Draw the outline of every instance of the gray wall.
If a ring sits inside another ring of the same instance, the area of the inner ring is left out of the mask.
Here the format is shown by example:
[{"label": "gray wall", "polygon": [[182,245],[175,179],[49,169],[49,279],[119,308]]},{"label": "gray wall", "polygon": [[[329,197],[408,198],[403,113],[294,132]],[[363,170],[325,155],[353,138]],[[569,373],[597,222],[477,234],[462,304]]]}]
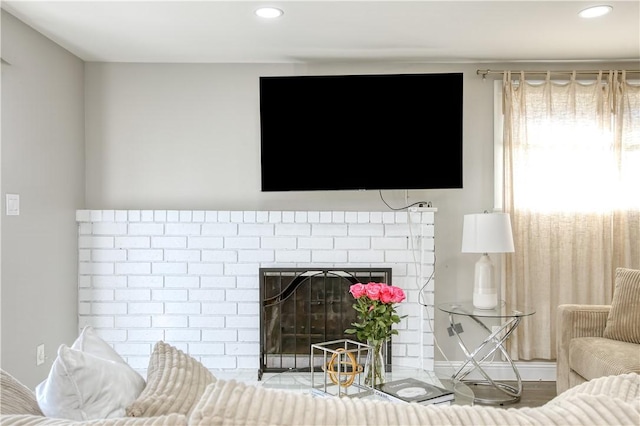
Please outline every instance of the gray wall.
[{"label": "gray wall", "polygon": [[[259,189],[259,136],[258,77],[262,75],[344,73],[464,72],[464,190],[384,191],[385,200],[395,208],[420,200],[431,201],[436,209],[436,302],[470,297],[476,255],[459,253],[463,215],[493,208],[493,82],[476,76],[476,69],[585,69],[636,68],[638,64],[487,64],[265,64],[130,64],[84,63],[78,59],[2,11],[2,57],[13,64],[2,69],[2,199],[7,192],[21,194],[22,214],[17,217],[2,216],[2,366],[29,385],[34,385],[45,377],[60,343],[72,343],[77,332],[77,234],[74,209],[295,210],[386,210],[377,191],[261,193]],[[435,311],[435,334],[448,359],[464,359],[456,342],[446,334],[446,316]],[[35,350],[38,343],[46,343],[48,362],[35,368]],[[447,129],[433,128],[435,138]]]},{"label": "gray wall", "polygon": [[[84,137],[83,62],[76,57],[2,10],[2,57],[12,65],[2,65],[1,173],[2,203],[1,224],[2,228],[1,243],[2,262],[1,283],[1,366],[29,386],[34,386],[47,375],[60,343],[72,343],[77,333],[77,226],[75,220],[75,210],[84,206]],[[20,194],[20,216],[5,216],[5,193]],[[48,361],[36,367],[36,345],[44,343]]]},{"label": "gray wall", "polygon": [[[392,207],[401,207],[417,201],[431,201],[438,210],[435,217],[436,270],[435,277],[435,303],[471,298],[475,262],[480,256],[460,253],[463,215],[494,209],[494,77],[483,79],[476,74],[477,69],[505,69],[548,70],[637,68],[637,64],[562,64],[499,64],[393,64],[387,63],[277,64],[153,64],[88,63],[85,69],[86,114],[87,209],[313,210],[383,211],[388,209],[377,191],[337,191],[270,193],[260,193],[259,77],[271,75],[450,72],[464,72],[464,98],[464,189],[442,190],[382,191],[384,198]],[[435,360],[465,360],[456,340],[447,333],[448,317],[436,309],[434,334],[445,355],[436,351]],[[465,335],[472,347],[484,337],[470,332]],[[448,129],[433,127],[433,138],[437,141]],[[424,158],[425,167],[438,167],[428,158]]]},{"label": "gray wall", "polygon": [[[484,81],[476,75],[477,64],[443,65],[409,64],[325,64],[321,65],[263,64],[149,64],[87,63],[85,70],[86,111],[87,209],[315,210],[388,211],[377,191],[338,191],[271,193],[260,193],[259,75],[360,73],[464,72],[464,189],[395,191],[382,191],[386,201],[395,208],[419,201],[431,201],[436,209],[436,302],[470,297],[475,256],[460,254],[462,215],[493,208],[493,81]],[[437,335],[448,356],[463,359],[458,346],[446,333],[446,318],[435,311]],[[433,127],[433,138],[437,141],[447,129]],[[425,167],[437,167],[428,157],[424,159]],[[344,173],[355,172],[345,168]]]}]

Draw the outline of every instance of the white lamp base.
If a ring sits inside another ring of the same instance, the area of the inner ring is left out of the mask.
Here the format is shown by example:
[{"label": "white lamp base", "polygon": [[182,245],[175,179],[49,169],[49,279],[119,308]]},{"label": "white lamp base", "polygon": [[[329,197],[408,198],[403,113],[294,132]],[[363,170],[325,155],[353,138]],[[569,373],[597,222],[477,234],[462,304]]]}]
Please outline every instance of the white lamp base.
[{"label": "white lamp base", "polygon": [[490,257],[485,252],[475,265],[475,273],[473,295],[473,304],[476,309],[494,309],[498,303],[498,298],[497,289],[494,278],[494,268]]}]

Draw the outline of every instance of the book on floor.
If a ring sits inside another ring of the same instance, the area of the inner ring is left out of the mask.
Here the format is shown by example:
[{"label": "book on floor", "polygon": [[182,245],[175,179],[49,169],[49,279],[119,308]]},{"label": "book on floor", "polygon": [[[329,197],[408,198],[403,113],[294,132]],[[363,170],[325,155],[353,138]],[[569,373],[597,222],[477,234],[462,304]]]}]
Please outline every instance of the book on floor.
[{"label": "book on floor", "polygon": [[374,387],[374,391],[381,396],[386,397],[392,400],[410,403],[429,404],[451,403],[454,398],[454,392],[432,384],[413,378],[408,378],[389,382]]}]

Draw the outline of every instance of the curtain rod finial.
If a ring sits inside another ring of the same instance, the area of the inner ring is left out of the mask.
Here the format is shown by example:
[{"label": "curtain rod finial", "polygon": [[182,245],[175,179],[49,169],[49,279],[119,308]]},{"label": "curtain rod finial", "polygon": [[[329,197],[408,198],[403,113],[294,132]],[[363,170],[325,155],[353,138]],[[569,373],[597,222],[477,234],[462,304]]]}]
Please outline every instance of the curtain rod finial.
[{"label": "curtain rod finial", "polygon": [[485,69],[485,70],[478,69],[476,72],[477,72],[477,75],[481,75],[482,76],[482,80],[485,82],[487,74],[491,71],[489,69]]}]

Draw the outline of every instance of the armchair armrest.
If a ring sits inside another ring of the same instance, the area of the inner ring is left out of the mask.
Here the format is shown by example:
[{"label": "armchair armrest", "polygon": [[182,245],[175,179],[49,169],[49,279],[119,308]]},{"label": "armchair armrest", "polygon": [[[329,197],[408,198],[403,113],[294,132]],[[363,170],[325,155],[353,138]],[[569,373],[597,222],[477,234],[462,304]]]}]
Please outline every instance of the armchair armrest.
[{"label": "armchair armrest", "polygon": [[611,305],[591,305],[569,304],[562,304],[557,307],[556,328],[556,348],[557,352],[556,381],[557,390],[558,394],[570,387],[569,380],[570,367],[569,364],[569,344],[572,339],[578,337],[602,337],[605,328]]}]

